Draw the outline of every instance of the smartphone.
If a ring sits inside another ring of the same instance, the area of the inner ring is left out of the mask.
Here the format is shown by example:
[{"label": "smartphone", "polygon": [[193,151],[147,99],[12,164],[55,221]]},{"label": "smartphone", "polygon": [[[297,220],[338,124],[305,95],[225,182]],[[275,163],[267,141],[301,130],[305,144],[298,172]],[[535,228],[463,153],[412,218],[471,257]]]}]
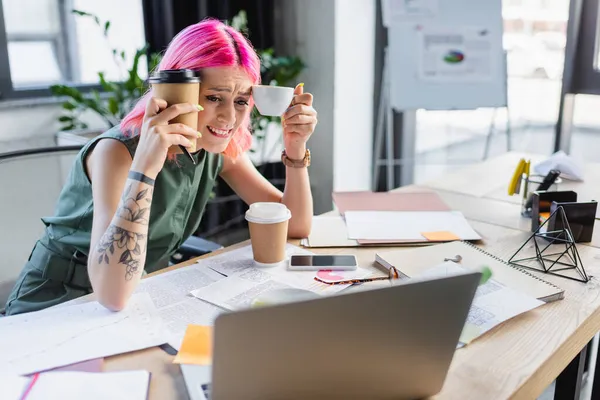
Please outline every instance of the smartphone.
[{"label": "smartphone", "polygon": [[357,270],[357,258],[353,255],[291,255],[288,269],[296,271],[307,271],[330,270]]}]

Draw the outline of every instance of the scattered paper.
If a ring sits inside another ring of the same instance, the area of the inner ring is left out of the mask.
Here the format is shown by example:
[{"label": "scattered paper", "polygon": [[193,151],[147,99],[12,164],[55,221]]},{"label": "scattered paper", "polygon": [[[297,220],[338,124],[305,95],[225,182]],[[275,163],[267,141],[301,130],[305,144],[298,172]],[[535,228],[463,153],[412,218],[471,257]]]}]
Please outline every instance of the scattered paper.
[{"label": "scattered paper", "polygon": [[30,378],[22,377],[17,375],[9,374],[0,374],[0,386],[2,393],[2,398],[6,400],[21,400],[26,389],[30,381]]},{"label": "scattered paper", "polygon": [[463,240],[477,240],[482,239],[472,228],[462,213],[457,211],[419,211],[415,212],[391,211],[346,211],[345,216],[349,238],[364,240],[394,240],[405,241],[409,240],[424,241],[428,239],[421,233],[446,231]]},{"label": "scattered paper", "polygon": [[119,354],[161,345],[167,341],[167,334],[158,312],[147,294],[137,294],[132,296],[126,308],[119,312],[112,312],[96,302],[45,310],[12,316],[0,319],[0,330],[2,338],[0,342],[0,372],[24,375],[87,360]]},{"label": "scattered paper", "polygon": [[[545,303],[535,298],[514,290],[496,281],[492,278],[478,287],[464,328],[460,339],[461,345],[466,345],[476,338],[500,324],[518,315],[533,309]],[[463,274],[468,271],[454,262],[446,262],[427,270],[415,277],[417,279],[428,279]]]},{"label": "scattered paper", "polygon": [[[351,285],[328,285],[315,281],[315,271],[288,271],[286,263],[282,263],[281,265],[269,268],[261,268],[260,270],[278,282],[269,283],[274,287],[291,287],[305,289],[323,295],[336,294]],[[208,258],[200,261],[201,265],[206,266],[228,277],[249,269],[254,269],[255,265],[252,256],[252,251],[251,246],[247,246],[228,252],[222,253],[214,257]],[[314,253],[289,244],[288,243],[286,250],[288,258],[293,254],[313,255]],[[266,285],[260,287],[266,290]],[[228,284],[220,284],[224,287]]]},{"label": "scattered paper", "polygon": [[255,268],[247,268],[224,279],[202,288],[192,291],[191,294],[200,299],[227,310],[238,310],[252,307],[254,300],[263,293],[278,289],[288,289],[293,287],[275,279],[268,273]]},{"label": "scattered paper", "polygon": [[212,337],[213,331],[211,326],[189,325],[187,329],[180,349],[173,362],[179,364],[206,365],[210,365],[212,362]]},{"label": "scattered paper", "polygon": [[584,173],[584,169],[581,163],[571,156],[567,155],[564,151],[560,150],[552,155],[547,159],[535,165],[533,170],[540,175],[545,176],[553,169],[559,170],[561,172],[560,177],[563,178],[576,181],[583,181]]},{"label": "scattered paper", "polygon": [[417,27],[418,33],[419,59],[418,78],[423,81],[438,82],[471,82],[490,81],[494,75],[493,68],[496,64],[493,49],[491,31],[484,27],[439,27],[426,25]]},{"label": "scattered paper", "polygon": [[[77,400],[81,399],[92,400],[118,399],[139,400],[146,400],[148,395],[150,375],[148,371],[137,370],[135,371],[128,371],[97,373],[77,372],[50,372],[39,375],[27,396],[27,400]],[[15,400],[22,398],[18,396]]]},{"label": "scattered paper", "polygon": [[306,247],[359,247],[357,240],[349,239],[347,237],[346,223],[341,215],[336,215],[334,216],[314,216],[312,222],[312,230],[308,237],[300,244]]},{"label": "scattered paper", "polygon": [[209,285],[225,277],[223,275],[198,263],[191,266],[181,268],[141,280],[135,293],[148,293],[154,302],[168,330],[168,344],[179,351],[180,346],[188,325],[192,324],[201,325],[213,325],[215,319],[223,310],[213,305],[200,301],[190,295],[190,291]]}]

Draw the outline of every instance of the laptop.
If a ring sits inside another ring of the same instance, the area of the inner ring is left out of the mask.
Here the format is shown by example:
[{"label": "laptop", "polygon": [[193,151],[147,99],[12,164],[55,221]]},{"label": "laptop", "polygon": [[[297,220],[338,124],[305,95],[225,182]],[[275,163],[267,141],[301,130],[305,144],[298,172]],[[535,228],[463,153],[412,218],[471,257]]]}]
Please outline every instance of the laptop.
[{"label": "laptop", "polygon": [[416,399],[434,395],[441,390],[481,277],[479,272],[470,272],[461,275],[399,284],[388,288],[345,293],[323,298],[222,314],[215,321],[212,367],[181,365],[191,399],[262,399],[364,399]]}]

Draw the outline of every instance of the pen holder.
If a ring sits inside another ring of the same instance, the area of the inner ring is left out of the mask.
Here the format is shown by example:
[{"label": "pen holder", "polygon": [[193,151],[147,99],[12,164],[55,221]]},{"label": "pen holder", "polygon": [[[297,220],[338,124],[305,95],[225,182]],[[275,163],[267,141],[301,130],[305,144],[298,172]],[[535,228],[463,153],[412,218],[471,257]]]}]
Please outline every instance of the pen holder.
[{"label": "pen holder", "polygon": [[[523,216],[530,217],[531,215],[531,210],[526,207],[528,200],[533,194],[535,192],[535,188],[540,186],[539,185],[543,182],[544,176],[540,175],[531,175],[529,176],[523,175],[521,179],[521,185],[522,192],[519,194],[522,194],[521,203],[521,213]],[[554,183],[550,187],[546,192],[554,192],[558,191],[558,184],[562,182],[562,180],[559,176]]]}]

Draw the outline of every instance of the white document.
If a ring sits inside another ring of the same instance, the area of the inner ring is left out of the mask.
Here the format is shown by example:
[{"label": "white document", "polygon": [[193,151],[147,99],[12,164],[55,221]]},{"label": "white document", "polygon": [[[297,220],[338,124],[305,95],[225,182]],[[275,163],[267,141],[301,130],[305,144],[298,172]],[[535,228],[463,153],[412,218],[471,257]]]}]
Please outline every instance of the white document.
[{"label": "white document", "polygon": [[482,239],[472,228],[462,213],[457,211],[412,211],[408,212],[400,211],[346,211],[345,216],[349,238],[353,239],[376,240],[426,240],[422,233],[446,231],[454,234],[462,240],[477,240]]},{"label": "white document", "polygon": [[0,388],[2,395],[2,399],[9,400],[21,400],[26,389],[30,381],[30,378],[20,376],[11,374],[0,374]]},{"label": "white document", "polygon": [[[335,294],[352,285],[329,285],[319,282],[314,279],[316,275],[316,271],[288,271],[286,262],[274,267],[260,269],[281,283],[297,288],[304,289],[323,295]],[[251,245],[228,252],[222,253],[214,257],[208,258],[200,261],[199,264],[210,268],[228,277],[248,269],[256,268],[253,260]],[[311,255],[315,253],[299,248],[299,247],[288,244],[286,250],[288,257],[293,254],[298,254]],[[371,273],[365,273],[365,277]]]},{"label": "white document", "polygon": [[[149,372],[141,370],[131,371],[109,372],[99,373],[77,372],[50,372],[41,374],[31,387],[31,390],[27,396],[27,400],[103,400],[107,399],[116,400],[146,400],[148,395],[150,376]],[[21,399],[17,397],[13,400]]]},{"label": "white document", "polygon": [[[461,345],[466,345],[474,339],[498,325],[518,315],[533,309],[545,303],[535,298],[514,290],[496,281],[492,278],[478,288],[467,318],[466,324],[460,339]],[[437,266],[429,269],[414,278],[418,279],[426,279],[464,274],[468,271],[454,262],[445,262]]]},{"label": "white document", "polygon": [[268,273],[255,268],[248,268],[203,288],[198,289],[191,292],[195,297],[228,310],[239,310],[251,307],[254,299],[261,294],[272,290],[292,288],[293,287],[275,279]]},{"label": "white document", "polygon": [[5,373],[24,375],[87,360],[119,354],[161,345],[167,341],[166,330],[156,308],[147,294],[137,294],[132,296],[126,308],[119,312],[112,312],[95,301],[84,304],[50,309],[7,317],[0,319],[0,374]]},{"label": "white document", "polygon": [[492,35],[489,29],[482,27],[445,27],[419,26],[418,43],[419,48],[418,71],[418,78],[423,81],[438,82],[474,82],[491,81],[497,61],[493,51],[493,44]]},{"label": "white document", "polygon": [[223,310],[210,304],[200,301],[189,294],[191,290],[204,287],[225,277],[209,268],[195,264],[191,266],[181,268],[141,280],[135,293],[148,293],[156,306],[168,329],[168,343],[178,351],[180,347],[188,324],[205,325],[213,325],[215,319]]},{"label": "white document", "polygon": [[[223,310],[212,305],[199,301],[188,293],[192,290],[203,287],[225,277],[221,274],[204,266],[194,264],[194,265],[177,269],[151,277],[142,279],[134,293],[148,293],[158,310],[168,330],[168,343],[178,351],[188,324],[207,325],[213,325],[214,320]],[[72,305],[87,303],[91,301],[88,297],[81,297],[52,307],[59,308]]]}]

